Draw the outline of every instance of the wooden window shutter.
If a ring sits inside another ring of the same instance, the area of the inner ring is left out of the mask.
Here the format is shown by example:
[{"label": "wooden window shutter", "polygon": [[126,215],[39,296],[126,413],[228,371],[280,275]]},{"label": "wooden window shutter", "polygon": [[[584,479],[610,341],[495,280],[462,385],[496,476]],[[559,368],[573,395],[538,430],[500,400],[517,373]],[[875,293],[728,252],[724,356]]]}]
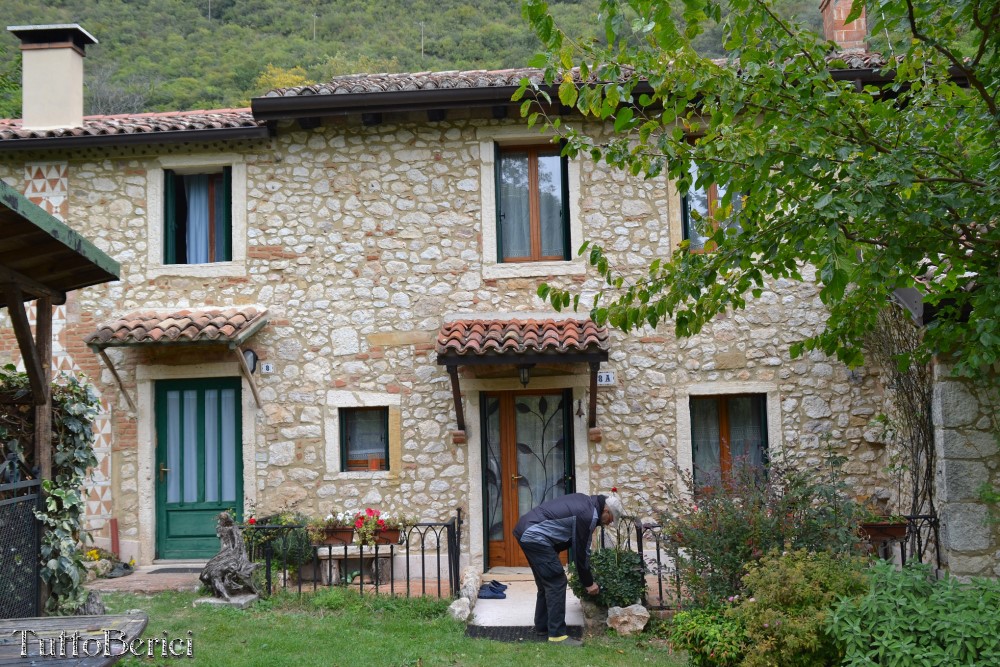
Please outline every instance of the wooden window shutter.
[{"label": "wooden window shutter", "polygon": [[498,263],[503,263],[504,259],[503,254],[503,213],[501,205],[502,198],[501,193],[502,187],[501,166],[502,152],[499,144],[494,142],[494,166],[495,188],[496,230],[496,235],[497,241],[496,246]]},{"label": "wooden window shutter", "polygon": [[219,240],[221,253],[217,260],[222,261],[232,261],[232,238],[233,234],[232,217],[232,167],[228,166],[223,168],[223,198],[222,202],[223,208],[224,221],[222,238]]},{"label": "wooden window shutter", "polygon": [[163,245],[164,251],[163,260],[165,264],[177,264],[177,251],[176,247],[177,233],[176,208],[176,174],[171,170],[163,170],[164,178],[163,196],[164,212]]}]

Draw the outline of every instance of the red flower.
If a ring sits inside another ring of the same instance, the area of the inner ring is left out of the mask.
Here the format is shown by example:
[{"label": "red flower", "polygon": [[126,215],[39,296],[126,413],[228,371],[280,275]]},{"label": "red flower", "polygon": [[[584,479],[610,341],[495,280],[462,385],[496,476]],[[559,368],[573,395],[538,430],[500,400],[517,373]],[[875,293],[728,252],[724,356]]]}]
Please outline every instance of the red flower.
[{"label": "red flower", "polygon": [[617,487],[612,487],[611,490],[612,492],[616,493],[618,491]]},{"label": "red flower", "polygon": [[377,525],[379,529],[384,529],[385,527],[385,521],[381,519],[377,520]]},{"label": "red flower", "polygon": [[255,525],[257,521],[254,517],[250,517],[247,521],[248,524],[251,525]]},{"label": "red flower", "polygon": [[356,519],[355,526],[355,527],[359,529],[363,526],[364,520],[360,516]]},{"label": "red flower", "polygon": [[368,517],[372,517],[376,515],[376,511],[375,510],[371,508],[366,508],[366,513]]}]

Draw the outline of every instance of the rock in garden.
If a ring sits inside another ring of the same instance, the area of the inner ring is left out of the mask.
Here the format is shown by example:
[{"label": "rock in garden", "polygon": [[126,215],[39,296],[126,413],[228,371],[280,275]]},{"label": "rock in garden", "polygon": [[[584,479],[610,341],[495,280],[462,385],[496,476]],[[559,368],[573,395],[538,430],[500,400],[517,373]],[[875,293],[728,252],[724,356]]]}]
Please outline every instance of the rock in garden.
[{"label": "rock in garden", "polygon": [[626,636],[641,632],[649,621],[650,615],[647,609],[639,604],[635,604],[628,607],[611,607],[608,611],[608,616],[607,625],[615,630],[619,635]]},{"label": "rock in garden", "polygon": [[471,613],[471,609],[470,598],[462,597],[453,602],[449,607],[449,614],[455,619],[459,621],[465,622]]}]

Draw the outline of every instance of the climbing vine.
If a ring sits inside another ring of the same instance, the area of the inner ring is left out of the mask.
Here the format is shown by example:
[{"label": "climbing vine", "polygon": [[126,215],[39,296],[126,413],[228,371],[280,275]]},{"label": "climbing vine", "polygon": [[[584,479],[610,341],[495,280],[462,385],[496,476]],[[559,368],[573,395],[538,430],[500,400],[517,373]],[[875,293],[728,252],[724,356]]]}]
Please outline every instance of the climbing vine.
[{"label": "climbing vine", "polygon": [[[52,479],[43,480],[42,485],[45,496],[44,507],[35,514],[44,529],[41,545],[41,577],[50,590],[45,612],[57,614],[71,614],[86,600],[81,543],[84,538],[85,502],[83,487],[89,470],[98,464],[93,448],[95,438],[92,424],[98,413],[99,402],[93,387],[72,376],[62,375],[52,386]],[[0,369],[0,394],[15,402],[0,403],[0,445],[4,459],[3,472],[6,477],[28,479],[37,477],[36,463],[33,459],[33,406],[18,401],[30,394],[27,375],[16,371],[14,366],[8,365]]]}]

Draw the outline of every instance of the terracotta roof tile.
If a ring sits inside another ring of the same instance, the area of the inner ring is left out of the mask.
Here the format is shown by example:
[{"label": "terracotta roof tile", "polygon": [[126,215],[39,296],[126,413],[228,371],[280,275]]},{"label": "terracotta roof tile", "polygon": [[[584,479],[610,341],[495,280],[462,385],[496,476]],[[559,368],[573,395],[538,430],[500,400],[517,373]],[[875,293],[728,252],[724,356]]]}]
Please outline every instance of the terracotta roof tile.
[{"label": "terracotta roof tile", "polygon": [[20,119],[0,119],[0,140],[34,139],[135,134],[151,134],[182,131],[222,129],[263,126],[263,122],[254,119],[250,109],[219,109],[178,112],[166,112],[84,117],[82,126],[78,127],[43,130],[24,130]]},{"label": "terracotta roof tile", "polygon": [[[262,97],[293,97],[323,95],[341,95],[387,93],[443,89],[476,89],[519,86],[521,79],[526,77],[534,83],[542,83],[543,70],[535,68],[518,68],[501,70],[481,70],[399,73],[358,74],[338,76],[326,82],[271,90]],[[841,60],[847,65],[847,69],[869,69],[884,67],[888,62],[881,54],[863,51],[859,49],[832,53],[826,58],[830,62]],[[626,67],[623,80],[632,76]],[[723,66],[727,62],[722,59],[713,61]],[[578,76],[578,69],[572,71]]]},{"label": "terracotta roof tile", "polygon": [[251,306],[223,309],[182,310],[171,313],[145,311],[129,313],[117,319],[101,324],[96,331],[86,337],[85,343],[101,347],[148,343],[159,343],[228,342],[237,338],[239,334],[267,320],[267,310]]},{"label": "terracotta roof tile", "polygon": [[609,347],[609,336],[606,327],[599,326],[591,320],[576,320],[572,319],[556,320],[515,319],[511,320],[458,320],[444,324],[437,335],[436,352],[442,355],[492,355],[534,353],[555,353],[559,354],[588,351],[607,351]]}]

